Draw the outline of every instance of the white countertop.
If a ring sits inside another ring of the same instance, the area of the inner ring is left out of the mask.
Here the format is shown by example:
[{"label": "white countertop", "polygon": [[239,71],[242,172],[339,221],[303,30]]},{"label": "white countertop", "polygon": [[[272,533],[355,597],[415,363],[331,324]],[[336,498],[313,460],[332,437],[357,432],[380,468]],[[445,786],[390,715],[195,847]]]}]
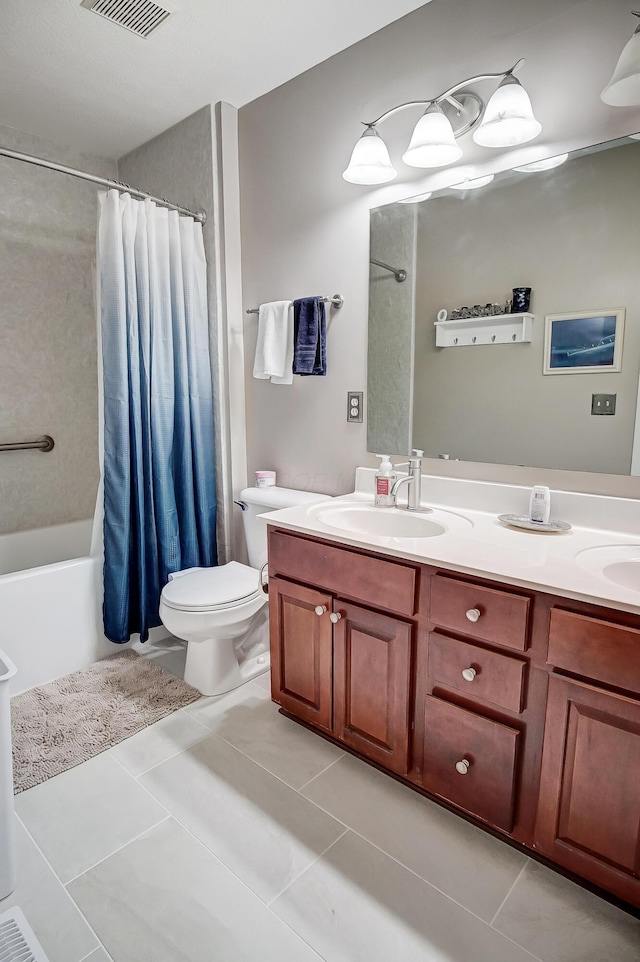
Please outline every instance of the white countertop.
[{"label": "white countertop", "polygon": [[[615,546],[611,560],[617,560],[617,551],[640,558],[640,500],[552,491],[551,517],[572,523],[571,531],[552,533],[522,530],[506,526],[498,521],[497,514],[527,514],[530,489],[519,486],[424,476],[422,486],[423,516],[443,523],[449,530],[435,537],[415,538],[384,537],[347,531],[325,522],[318,516],[327,502],[282,509],[262,516],[268,524],[345,545],[370,550],[393,557],[442,567],[513,585],[541,590],[579,600],[640,614],[640,559],[638,565],[638,590],[614,583],[599,573],[597,564],[590,566],[578,555],[590,549]],[[356,489],[353,494],[327,500],[336,507],[347,502],[373,504],[373,469],[358,468],[356,474]],[[406,502],[406,489],[403,485],[401,499]],[[381,511],[396,509],[376,508]]]}]

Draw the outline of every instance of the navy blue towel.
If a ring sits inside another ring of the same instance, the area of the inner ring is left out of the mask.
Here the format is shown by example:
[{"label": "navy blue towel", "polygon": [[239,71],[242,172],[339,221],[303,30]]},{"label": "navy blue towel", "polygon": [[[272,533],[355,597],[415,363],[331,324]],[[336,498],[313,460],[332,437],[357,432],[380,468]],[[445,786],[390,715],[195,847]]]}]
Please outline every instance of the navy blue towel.
[{"label": "navy blue towel", "polygon": [[294,313],[294,348],[293,373],[305,376],[326,376],[326,321],[325,306],[320,296],[295,299],[293,303]]}]

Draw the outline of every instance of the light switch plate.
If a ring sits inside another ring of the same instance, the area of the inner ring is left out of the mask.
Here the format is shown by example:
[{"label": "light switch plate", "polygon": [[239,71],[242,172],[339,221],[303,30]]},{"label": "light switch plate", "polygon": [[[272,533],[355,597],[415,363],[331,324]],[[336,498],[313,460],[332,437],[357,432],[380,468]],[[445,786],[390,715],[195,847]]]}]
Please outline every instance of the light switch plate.
[{"label": "light switch plate", "polygon": [[616,394],[592,394],[592,398],[591,415],[614,415],[616,407]]},{"label": "light switch plate", "polygon": [[362,411],[363,405],[363,392],[353,391],[348,391],[347,422],[360,423],[363,421],[363,415]]}]

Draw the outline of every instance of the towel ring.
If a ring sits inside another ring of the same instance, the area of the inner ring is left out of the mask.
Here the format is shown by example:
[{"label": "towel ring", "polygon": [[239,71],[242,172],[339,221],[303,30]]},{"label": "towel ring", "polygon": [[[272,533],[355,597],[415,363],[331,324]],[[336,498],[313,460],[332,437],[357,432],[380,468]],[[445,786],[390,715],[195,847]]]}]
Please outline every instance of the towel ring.
[{"label": "towel ring", "polygon": [[259,576],[259,585],[264,593],[268,595],[269,591],[268,584],[268,577],[266,582],[263,578],[265,571],[268,567],[268,562],[265,562],[261,568]]}]

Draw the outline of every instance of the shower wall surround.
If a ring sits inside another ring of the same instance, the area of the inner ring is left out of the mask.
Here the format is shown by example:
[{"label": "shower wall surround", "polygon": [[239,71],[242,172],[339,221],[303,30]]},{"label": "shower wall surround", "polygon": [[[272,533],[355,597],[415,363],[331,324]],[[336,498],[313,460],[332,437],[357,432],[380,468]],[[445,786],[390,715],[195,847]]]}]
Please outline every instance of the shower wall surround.
[{"label": "shower wall surround", "polygon": [[[0,159],[0,441],[30,440],[46,433],[54,437],[55,449],[47,454],[31,451],[0,454],[0,534],[86,519],[93,517],[98,480],[96,316],[94,294],[96,215],[96,187],[64,175],[10,159]],[[1,145],[110,178],[116,175],[116,162],[79,154],[70,149],[5,126],[0,126]]]}]

